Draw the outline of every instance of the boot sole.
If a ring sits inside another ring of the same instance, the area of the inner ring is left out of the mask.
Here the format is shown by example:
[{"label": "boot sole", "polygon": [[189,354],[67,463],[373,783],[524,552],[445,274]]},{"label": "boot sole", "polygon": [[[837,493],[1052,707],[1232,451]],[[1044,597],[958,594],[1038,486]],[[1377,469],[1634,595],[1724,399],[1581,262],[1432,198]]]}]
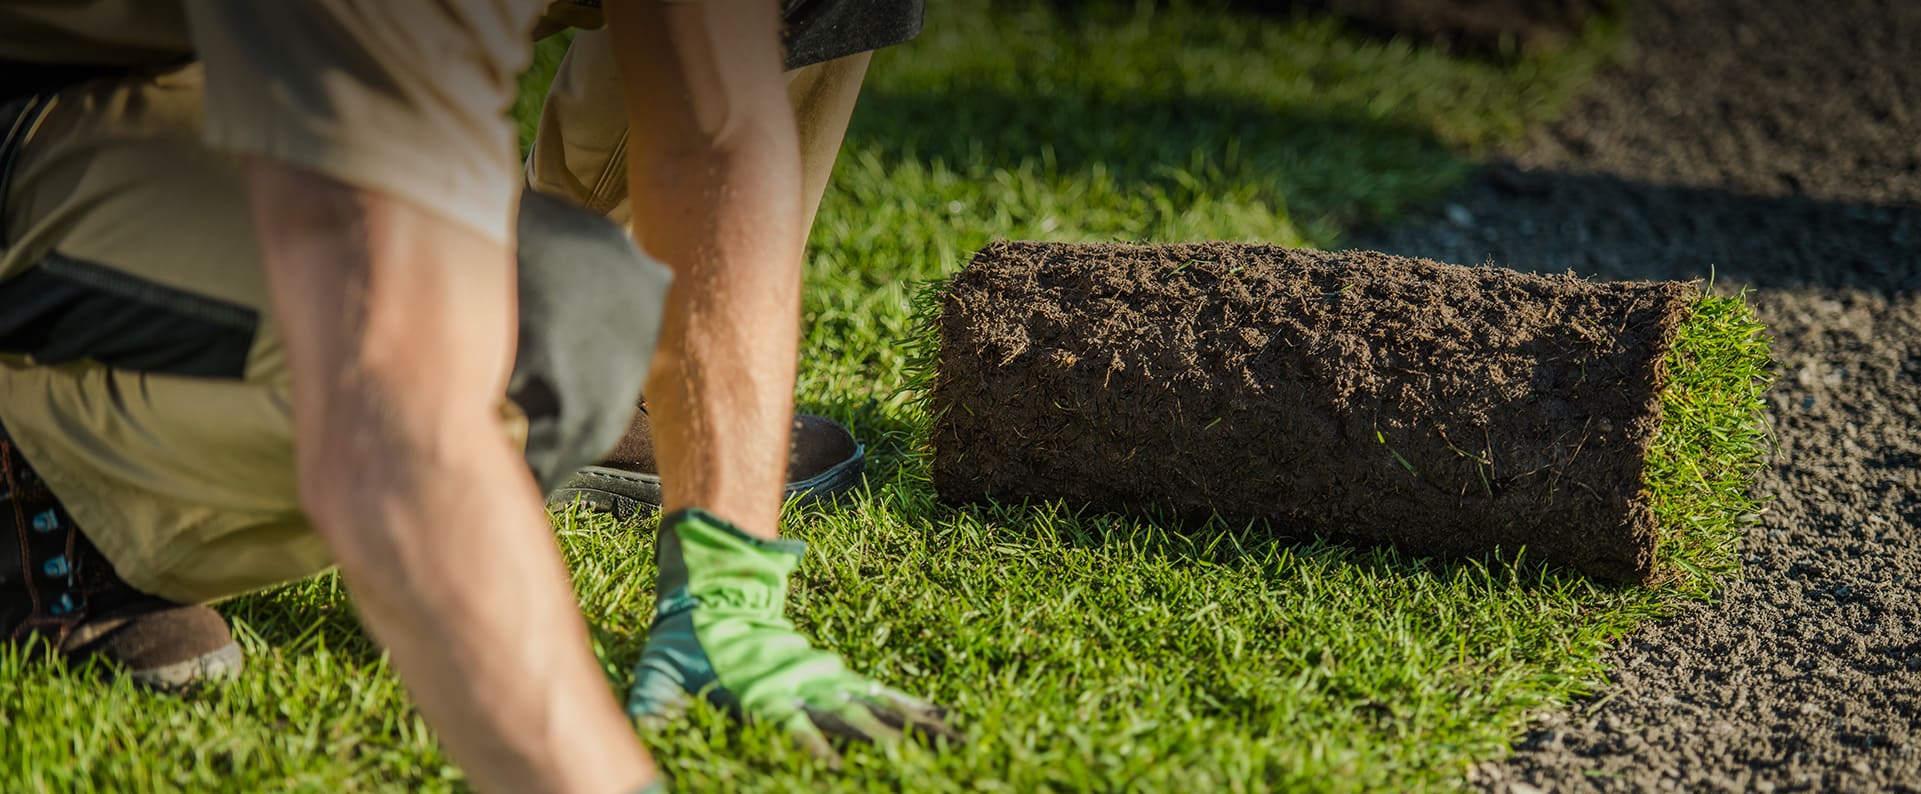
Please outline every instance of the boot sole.
[{"label": "boot sole", "polygon": [[231,643],[195,658],[151,668],[124,671],[124,675],[139,684],[155,690],[171,692],[184,690],[200,685],[230,680],[238,676],[244,665],[244,653],[237,643]]},{"label": "boot sole", "polygon": [[[548,496],[547,505],[552,511],[578,505],[592,512],[609,514],[620,520],[647,515],[659,510],[662,500],[662,486],[659,476],[602,466],[587,466],[571,476]],[[786,496],[803,504],[814,504],[834,501],[859,485],[865,464],[864,446],[858,446],[851,457],[808,479],[787,483],[785,490]]]}]

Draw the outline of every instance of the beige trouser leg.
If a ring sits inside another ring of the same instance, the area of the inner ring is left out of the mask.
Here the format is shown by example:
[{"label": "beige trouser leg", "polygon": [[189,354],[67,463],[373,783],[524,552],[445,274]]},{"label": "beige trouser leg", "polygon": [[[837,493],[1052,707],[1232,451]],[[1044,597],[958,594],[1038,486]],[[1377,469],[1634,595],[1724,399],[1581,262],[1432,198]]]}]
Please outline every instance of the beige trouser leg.
[{"label": "beige trouser leg", "polygon": [[87,360],[45,367],[18,355],[0,357],[0,421],[93,541],[132,586],[179,602],[205,601],[312,573],[328,565],[328,555],[307,527],[296,499],[284,361],[272,329],[258,253],[242,196],[237,160],[201,145],[201,79],[197,65],[149,77],[89,83],[57,94],[16,156],[6,198],[6,247],[0,250],[0,280],[37,267],[124,297],[241,324],[253,317],[251,349],[237,378],[186,377],[115,370]]},{"label": "beige trouser leg", "polygon": [[[579,32],[571,43],[547,97],[527,167],[529,184],[537,190],[566,198],[626,225],[631,221],[625,173],[628,116],[609,36],[604,30]],[[872,53],[867,52],[796,69],[789,73],[789,96],[795,110],[800,138],[806,227],[811,227],[852,114]]]},{"label": "beige trouser leg", "polygon": [[[236,159],[201,145],[201,69],[189,65],[163,74],[93,82],[56,94],[13,160],[0,241],[0,333],[0,413],[0,423],[123,579],[144,591],[183,603],[212,600],[318,572],[331,560],[304,518],[295,489],[287,378]],[[625,430],[647,368],[667,281],[665,270],[639,256],[626,233],[605,219],[556,199],[529,194],[519,209],[520,344],[509,388],[506,433],[520,432],[532,471],[549,485],[606,451]],[[510,403],[525,388],[524,415]]]}]

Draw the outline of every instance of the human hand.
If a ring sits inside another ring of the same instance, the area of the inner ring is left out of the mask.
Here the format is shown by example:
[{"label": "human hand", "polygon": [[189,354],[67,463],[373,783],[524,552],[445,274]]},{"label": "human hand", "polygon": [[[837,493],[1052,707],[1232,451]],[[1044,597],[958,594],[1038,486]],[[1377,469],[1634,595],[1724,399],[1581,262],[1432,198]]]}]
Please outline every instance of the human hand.
[{"label": "human hand", "polygon": [[912,733],[960,744],[964,739],[946,723],[946,711],[850,671],[837,654],[813,647],[784,615],[787,579],[804,556],[805,544],[794,540],[761,540],[702,510],[690,509],[664,516],[659,536],[660,600],[628,700],[628,712],[641,721],[660,721],[677,716],[694,697],[702,697],[743,719],[777,722],[812,755],[833,761],[838,758],[827,737],[865,742],[890,741]]}]

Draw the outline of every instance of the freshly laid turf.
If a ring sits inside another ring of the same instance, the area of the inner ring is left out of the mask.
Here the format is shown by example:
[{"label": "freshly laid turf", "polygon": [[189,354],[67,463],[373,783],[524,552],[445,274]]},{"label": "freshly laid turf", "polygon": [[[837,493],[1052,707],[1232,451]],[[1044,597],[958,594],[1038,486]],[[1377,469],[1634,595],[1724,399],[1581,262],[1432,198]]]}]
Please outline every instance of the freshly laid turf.
[{"label": "freshly laid turf", "polygon": [[[1614,591],[1523,565],[1415,561],[1385,550],[1278,544],[1245,527],[1176,535],[1140,520],[1029,504],[955,510],[936,505],[916,440],[928,421],[909,392],[914,284],[951,272],[988,239],[1250,240],[1333,247],[1343,229],[1432,198],[1466,172],[1465,155],[1551,112],[1597,57],[1591,45],[1557,59],[1497,66],[1349,36],[1330,23],[1246,19],[1197,8],[1139,4],[1062,19],[1041,4],[935,4],[923,39],[879,57],[811,246],[805,311],[802,404],[848,422],[873,452],[869,491],[845,510],[795,514],[786,529],[813,545],[792,600],[800,627],[868,672],[954,707],[971,745],[945,756],[912,746],[850,751],[840,774],[806,762],[763,727],[736,732],[712,712],[646,740],[687,791],[1108,790],[1421,789],[1454,786],[1473,762],[1499,754],[1526,716],[1597,684],[1602,645],[1683,593],[1682,589]],[[326,576],[225,604],[252,659],[238,683],[185,699],[161,697],[0,656],[0,791],[442,791],[463,786],[377,653],[359,633],[336,577]],[[613,689],[625,688],[651,606],[653,528],[562,516],[556,523]],[[1752,391],[1718,386],[1688,391],[1698,410],[1750,410]],[[1726,478],[1694,478],[1706,507],[1676,507],[1684,515],[1726,515]],[[1738,322],[1701,335],[1701,350],[1743,342]],[[1711,439],[1723,460],[1745,461],[1739,439]],[[1723,550],[1696,555],[1704,569],[1727,563]]]}]

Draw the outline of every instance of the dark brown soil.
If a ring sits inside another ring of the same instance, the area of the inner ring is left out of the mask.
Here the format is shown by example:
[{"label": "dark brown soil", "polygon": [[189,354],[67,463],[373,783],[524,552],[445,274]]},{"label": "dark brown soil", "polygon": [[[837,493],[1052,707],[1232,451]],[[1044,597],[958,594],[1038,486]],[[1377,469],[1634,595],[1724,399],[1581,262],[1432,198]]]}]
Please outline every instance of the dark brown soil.
[{"label": "dark brown soil", "polygon": [[1311,14],[1328,12],[1373,35],[1438,45],[1464,53],[1504,56],[1542,53],[1564,48],[1579,37],[1584,27],[1598,15],[1612,11],[1616,3],[1606,0],[1235,0],[1240,7],[1272,13]]},{"label": "dark brown soil", "polygon": [[1598,80],[1567,116],[1510,153],[1513,169],[1489,173],[1437,213],[1351,242],[1407,254],[1626,278],[1687,278],[1715,273],[1723,286],[1753,285],[1757,310],[1773,332],[1781,376],[1769,398],[1780,449],[1759,487],[1772,504],[1743,544],[1747,575],[1717,604],[1698,606],[1633,636],[1613,654],[1614,684],[1566,713],[1544,715],[1507,762],[1481,769],[1477,780],[1490,791],[1921,791],[1921,43],[1921,2],[1871,0],[1814,3],[1767,0],[1645,0],[1628,19],[1629,57]]},{"label": "dark brown soil", "polygon": [[1059,499],[1111,510],[1151,508],[1267,520],[1279,531],[1388,542],[1419,555],[1462,556],[1527,546],[1531,557],[1618,581],[1646,581],[1654,575],[1655,522],[1642,486],[1647,451],[1659,424],[1663,361],[1700,285],[1676,282],[1603,282],[1443,264],[1371,253],[1331,253],[1234,244],[1152,246],[998,243],[983,250],[950,284],[941,315],[941,363],[934,387],[933,483],[949,501]]}]

